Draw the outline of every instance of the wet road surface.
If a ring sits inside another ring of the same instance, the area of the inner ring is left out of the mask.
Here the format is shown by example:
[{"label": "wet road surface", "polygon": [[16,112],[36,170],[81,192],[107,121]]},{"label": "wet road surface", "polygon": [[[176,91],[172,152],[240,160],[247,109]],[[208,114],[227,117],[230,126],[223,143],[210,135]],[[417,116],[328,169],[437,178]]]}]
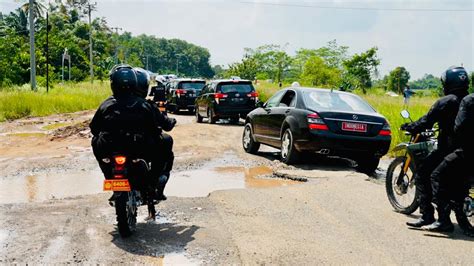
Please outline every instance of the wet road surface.
[{"label": "wet road surface", "polygon": [[[145,222],[146,208],[139,208],[137,233],[129,239],[120,238],[115,229],[115,210],[107,205],[108,193],[101,193],[102,177],[89,147],[90,142],[84,129],[60,131],[52,141],[51,136],[56,130],[83,122],[91,113],[86,113],[18,121],[0,124],[0,204],[0,263],[26,263],[41,264],[64,263],[106,264],[127,263],[169,265],[192,264],[394,264],[471,264],[474,247],[472,239],[466,238],[457,230],[452,234],[433,234],[407,229],[404,223],[410,218],[393,212],[386,198],[382,178],[389,161],[384,159],[378,172],[373,178],[357,173],[350,161],[336,158],[322,159],[292,167],[279,163],[277,150],[263,147],[257,156],[243,153],[240,142],[242,127],[221,123],[217,125],[195,124],[192,116],[179,115],[177,128],[171,133],[175,139],[176,165],[166,191],[170,199],[158,205],[159,217],[156,222]],[[281,177],[308,181],[300,182],[275,177]]]}]

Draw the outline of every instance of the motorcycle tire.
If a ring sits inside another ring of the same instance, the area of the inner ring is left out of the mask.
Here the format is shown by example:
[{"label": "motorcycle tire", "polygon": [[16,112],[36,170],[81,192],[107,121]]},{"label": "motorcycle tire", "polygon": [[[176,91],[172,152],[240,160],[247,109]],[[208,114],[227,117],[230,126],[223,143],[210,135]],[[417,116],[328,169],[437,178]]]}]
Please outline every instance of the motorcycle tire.
[{"label": "motorcycle tire", "polygon": [[116,214],[117,216],[118,229],[120,236],[124,238],[130,236],[135,229],[136,223],[137,209],[136,205],[129,204],[129,197],[131,196],[131,192],[123,192],[116,198],[115,203]]},{"label": "motorcycle tire", "polygon": [[469,217],[462,206],[456,206],[458,207],[454,207],[455,215],[457,221],[459,226],[465,235],[470,237],[474,237],[474,215],[471,214]]},{"label": "motorcycle tire", "polygon": [[[393,183],[394,179],[400,174],[394,172],[399,165],[401,168],[406,160],[406,157],[402,156],[394,159],[389,166],[387,172],[386,179],[385,184],[386,182],[386,193],[389,201],[397,213],[398,212],[404,214],[411,214],[417,210],[419,206],[419,202],[417,201],[418,195],[415,187],[415,192],[414,197],[412,201],[405,204],[400,203],[398,199],[396,198],[395,193],[398,193],[394,189]],[[410,169],[413,174],[415,173],[414,167],[410,163]]]}]

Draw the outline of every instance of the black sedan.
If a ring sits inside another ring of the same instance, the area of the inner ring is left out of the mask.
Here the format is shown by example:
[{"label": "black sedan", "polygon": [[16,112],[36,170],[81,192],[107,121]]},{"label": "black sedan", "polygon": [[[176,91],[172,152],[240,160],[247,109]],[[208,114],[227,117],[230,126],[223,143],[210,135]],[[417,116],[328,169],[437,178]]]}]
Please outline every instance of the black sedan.
[{"label": "black sedan", "polygon": [[306,88],[297,87],[284,89],[279,91],[265,103],[247,115],[242,141],[243,147],[248,153],[256,153],[262,143],[280,149],[281,160],[289,164],[297,162],[303,153],[315,153],[328,156],[339,156],[355,160],[358,164],[359,171],[369,174],[375,171],[379,163],[380,158],[388,152],[391,140],[391,132],[387,120],[373,109],[369,104],[356,95],[351,93],[324,89]]}]

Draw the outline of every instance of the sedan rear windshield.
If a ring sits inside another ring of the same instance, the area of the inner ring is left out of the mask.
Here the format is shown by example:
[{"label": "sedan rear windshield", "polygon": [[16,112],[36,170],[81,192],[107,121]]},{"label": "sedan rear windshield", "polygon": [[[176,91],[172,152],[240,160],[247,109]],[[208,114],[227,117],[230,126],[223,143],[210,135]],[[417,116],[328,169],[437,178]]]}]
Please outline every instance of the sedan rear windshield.
[{"label": "sedan rear windshield", "polygon": [[205,82],[203,81],[198,81],[194,82],[183,82],[179,83],[178,89],[192,90],[203,90],[201,89],[205,86]]},{"label": "sedan rear windshield", "polygon": [[221,93],[242,93],[242,94],[251,92],[256,91],[251,83],[225,83],[219,85],[218,88],[219,89]]},{"label": "sedan rear windshield", "polygon": [[305,102],[308,108],[325,111],[339,111],[356,112],[375,113],[375,110],[367,103],[359,97],[353,94],[337,93],[329,91],[305,91],[304,96]]}]

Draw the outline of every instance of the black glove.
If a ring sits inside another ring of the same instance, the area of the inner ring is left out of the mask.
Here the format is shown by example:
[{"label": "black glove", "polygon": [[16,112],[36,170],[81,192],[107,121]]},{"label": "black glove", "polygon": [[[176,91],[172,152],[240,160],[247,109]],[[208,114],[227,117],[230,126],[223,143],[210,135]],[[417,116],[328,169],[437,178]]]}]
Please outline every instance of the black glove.
[{"label": "black glove", "polygon": [[175,124],[176,126],[177,120],[175,118],[169,118],[170,122],[174,128]]},{"label": "black glove", "polygon": [[408,131],[408,129],[407,129],[409,125],[409,123],[406,123],[402,124],[400,128],[402,129],[400,130]]}]

